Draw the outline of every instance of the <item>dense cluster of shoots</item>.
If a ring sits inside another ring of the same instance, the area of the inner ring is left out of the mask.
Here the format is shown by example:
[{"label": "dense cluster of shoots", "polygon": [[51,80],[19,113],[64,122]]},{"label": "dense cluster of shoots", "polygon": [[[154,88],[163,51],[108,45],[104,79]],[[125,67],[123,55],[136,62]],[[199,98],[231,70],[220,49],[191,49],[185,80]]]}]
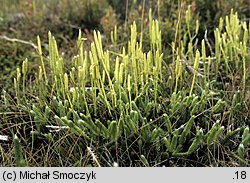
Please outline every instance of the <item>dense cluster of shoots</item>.
[{"label": "dense cluster of shoots", "polygon": [[[38,99],[46,101],[47,97],[52,100],[44,103],[45,107],[33,105],[31,113],[34,118],[38,132],[50,120],[62,126],[66,125],[77,135],[82,137],[86,140],[97,140],[101,136],[108,145],[113,143],[116,145],[123,135],[126,139],[136,134],[138,135],[138,148],[142,149],[142,143],[154,143],[157,149],[165,149],[171,156],[184,156],[192,154],[199,148],[205,146],[209,149],[213,149],[222,137],[226,141],[237,133],[242,132],[241,128],[226,132],[224,124],[224,117],[218,117],[226,110],[234,112],[235,108],[241,105],[242,99],[237,93],[233,97],[232,107],[222,99],[218,99],[218,91],[213,88],[212,81],[217,79],[220,68],[224,68],[226,74],[238,73],[242,75],[242,82],[239,87],[245,94],[247,74],[246,67],[249,60],[250,26],[245,22],[240,22],[236,13],[231,12],[230,16],[225,18],[225,24],[221,18],[219,26],[214,32],[215,38],[215,51],[209,54],[206,52],[208,44],[205,37],[201,42],[201,49],[195,49],[194,40],[198,34],[199,24],[197,20],[194,35],[190,27],[191,13],[189,8],[186,13],[186,34],[180,44],[172,43],[173,59],[173,68],[169,69],[163,65],[163,55],[161,31],[159,22],[153,19],[150,10],[149,17],[149,30],[150,48],[145,52],[143,48],[143,40],[138,33],[135,21],[131,26],[130,38],[125,48],[117,49],[117,27],[111,33],[111,40],[115,47],[115,50],[103,50],[102,37],[99,31],[93,31],[94,40],[91,44],[89,52],[84,49],[84,39],[80,29],[77,42],[78,53],[72,60],[70,69],[66,69],[66,63],[59,53],[56,40],[49,31],[49,56],[48,63],[45,63],[42,50],[40,38],[38,37],[38,49],[41,62],[36,80],[38,91]],[[14,80],[17,101],[20,102],[20,84],[22,84],[22,93],[26,91],[25,84],[28,68],[28,60],[24,60],[21,70],[17,67],[17,75]],[[245,130],[238,151],[242,164],[244,164],[244,148],[250,144],[249,131]],[[144,155],[139,157],[146,167],[149,163]],[[88,149],[95,162],[100,166],[99,162],[90,149]],[[198,117],[202,124],[196,123]],[[170,95],[165,89],[170,88]],[[154,125],[159,122],[160,126]]]}]

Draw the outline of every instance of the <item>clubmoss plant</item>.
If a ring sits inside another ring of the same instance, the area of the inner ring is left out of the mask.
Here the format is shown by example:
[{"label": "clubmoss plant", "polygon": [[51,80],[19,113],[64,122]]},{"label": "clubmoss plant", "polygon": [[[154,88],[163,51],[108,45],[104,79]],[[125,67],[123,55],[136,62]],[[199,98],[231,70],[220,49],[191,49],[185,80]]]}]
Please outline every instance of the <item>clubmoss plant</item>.
[{"label": "clubmoss plant", "polygon": [[[49,31],[48,36],[49,42],[48,46],[49,56],[45,59],[42,52],[40,37],[37,38],[40,63],[35,82],[37,86],[34,90],[34,103],[25,109],[31,117],[33,126],[32,133],[45,137],[51,142],[51,134],[46,131],[46,124],[62,127],[66,126],[69,132],[79,139],[79,146],[83,146],[91,156],[96,167],[105,164],[105,157],[110,153],[115,156],[116,160],[109,160],[108,164],[124,157],[132,163],[134,157],[145,166],[150,166],[152,162],[159,165],[164,158],[175,159],[185,156],[185,158],[196,157],[197,152],[209,152],[202,157],[210,163],[218,153],[221,145],[230,146],[230,141],[235,141],[239,144],[233,150],[243,160],[246,156],[245,150],[249,143],[249,129],[236,121],[240,111],[247,109],[243,104],[244,98],[241,92],[245,93],[247,88],[247,63],[249,59],[248,49],[249,43],[249,29],[245,23],[240,22],[236,14],[232,13],[225,20],[221,19],[219,26],[214,32],[215,38],[214,53],[207,51],[209,47],[207,39],[194,42],[199,31],[199,22],[197,21],[195,29],[191,27],[191,11],[189,7],[185,15],[186,28],[184,37],[180,35],[180,40],[172,43],[172,56],[166,56],[163,48],[160,21],[153,19],[150,10],[148,32],[149,44],[145,46],[135,21],[130,27],[130,36],[125,45],[120,46],[116,43],[118,38],[116,26],[111,34],[113,48],[104,49],[103,41],[100,31],[93,31],[93,41],[88,49],[84,46],[85,40],[80,29],[77,41],[77,55],[73,57],[69,65],[61,55],[58,49],[56,40]],[[22,70],[18,68],[14,83],[18,104],[24,102],[22,94],[27,94],[26,80],[29,69],[27,60],[24,60]],[[222,75],[230,77],[237,73],[243,76],[239,83],[229,82],[230,92],[226,88]],[[236,86],[239,91],[231,93]],[[244,131],[242,138],[236,137]]]},{"label": "clubmoss plant", "polygon": [[21,167],[26,166],[26,164],[25,160],[23,156],[23,153],[21,145],[19,141],[19,137],[18,139],[17,135],[15,135],[13,140],[14,142],[14,148],[15,158],[16,166]]}]

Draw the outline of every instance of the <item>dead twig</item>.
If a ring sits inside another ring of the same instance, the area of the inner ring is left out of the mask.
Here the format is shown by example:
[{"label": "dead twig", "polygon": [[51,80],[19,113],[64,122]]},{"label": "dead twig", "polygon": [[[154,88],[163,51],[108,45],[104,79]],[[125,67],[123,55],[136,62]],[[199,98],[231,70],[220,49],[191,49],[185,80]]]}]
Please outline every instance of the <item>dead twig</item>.
[{"label": "dead twig", "polygon": [[32,46],[33,48],[37,50],[39,48],[32,42],[26,41],[14,38],[10,38],[4,35],[5,36],[0,36],[0,38],[5,40],[8,41],[12,42],[16,42],[28,45]]},{"label": "dead twig", "polygon": [[[186,66],[186,67],[189,71],[190,72],[193,74],[194,74],[194,69],[190,64],[189,66],[188,60],[184,59],[182,59],[181,62],[183,62]],[[205,76],[203,75],[197,70],[197,72],[196,70],[197,76],[204,78],[203,77]]]}]

